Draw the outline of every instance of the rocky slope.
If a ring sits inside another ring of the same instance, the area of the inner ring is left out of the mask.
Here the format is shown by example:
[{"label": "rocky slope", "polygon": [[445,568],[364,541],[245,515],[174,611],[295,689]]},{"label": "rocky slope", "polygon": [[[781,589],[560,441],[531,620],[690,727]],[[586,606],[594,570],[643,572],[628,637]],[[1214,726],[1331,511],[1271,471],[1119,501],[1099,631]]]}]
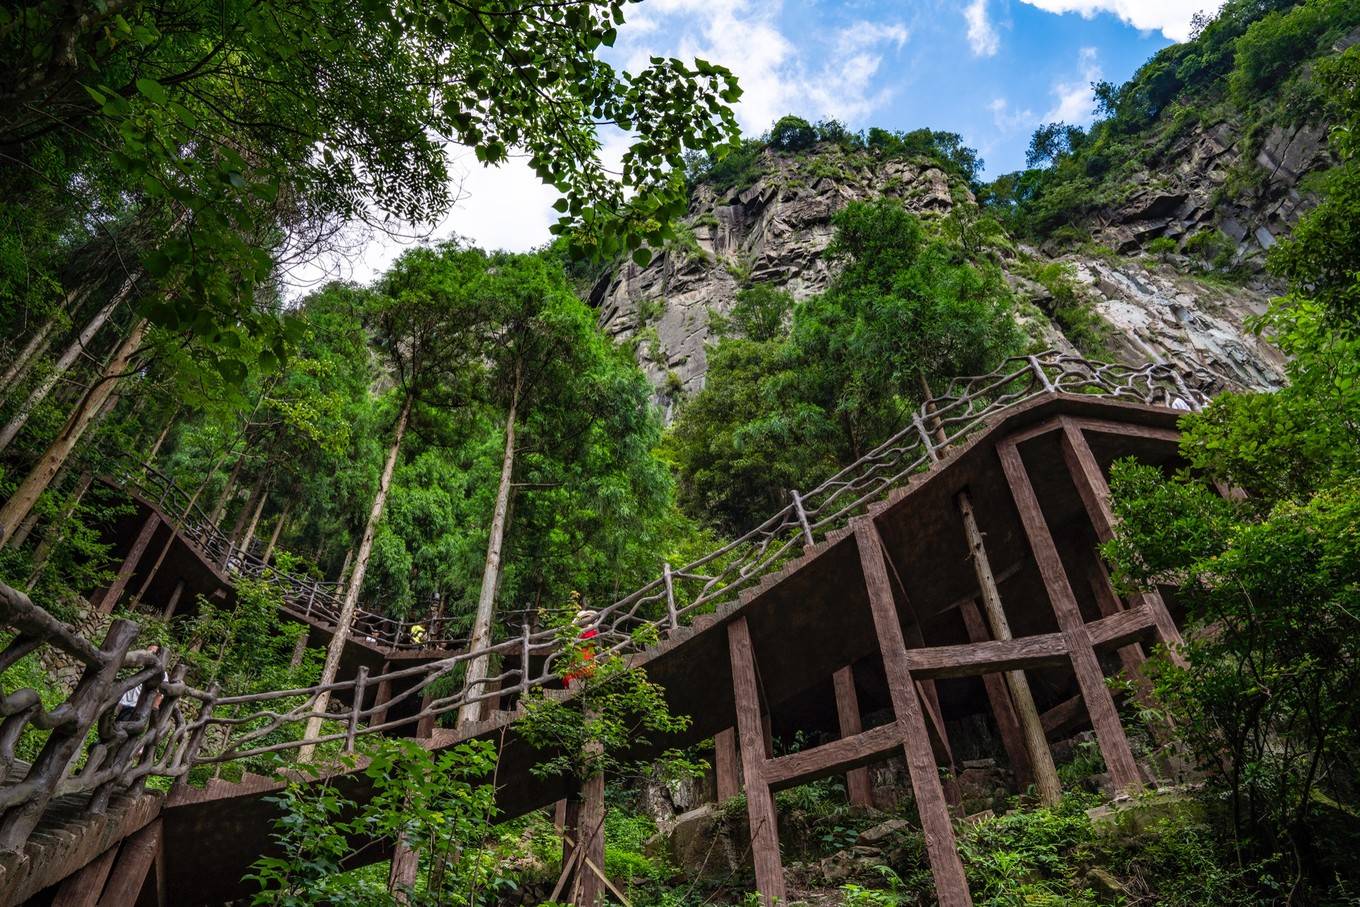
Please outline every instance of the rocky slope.
[{"label": "rocky slope", "polygon": [[[1277,290],[1261,277],[1242,286],[1193,276],[1199,257],[1129,255],[1154,236],[1183,237],[1216,224],[1234,240],[1233,260],[1247,260],[1293,222],[1306,201],[1297,191],[1298,178],[1321,162],[1317,135],[1301,131],[1268,140],[1259,156],[1271,169],[1250,196],[1228,207],[1214,195],[1229,171],[1240,164],[1230,136],[1209,131],[1189,140],[1176,171],[1132,188],[1123,204],[1104,212],[1087,252],[1059,254],[1057,248],[1007,250],[1002,260],[1034,335],[1052,346],[1072,347],[1059,326],[1038,317],[1052,293],[1024,275],[1026,263],[1063,260],[1095,313],[1106,323],[1104,346],[1110,355],[1127,362],[1165,361],[1206,364],[1227,374],[1243,386],[1268,387],[1280,381],[1282,357],[1247,328],[1250,317],[1261,312]],[[678,402],[703,387],[711,313],[726,314],[742,286],[765,282],[804,298],[825,288],[833,271],[823,255],[832,235],[831,216],[851,201],[885,195],[900,198],[908,208],[925,216],[946,213],[972,197],[935,165],[902,160],[877,161],[865,155],[821,148],[810,154],[785,156],[766,151],[760,162],[761,173],[750,185],[721,192],[702,184],[695,192],[681,237],[643,268],[630,263],[598,282],[591,295],[603,326],[617,341],[632,344],[668,421]]]}]

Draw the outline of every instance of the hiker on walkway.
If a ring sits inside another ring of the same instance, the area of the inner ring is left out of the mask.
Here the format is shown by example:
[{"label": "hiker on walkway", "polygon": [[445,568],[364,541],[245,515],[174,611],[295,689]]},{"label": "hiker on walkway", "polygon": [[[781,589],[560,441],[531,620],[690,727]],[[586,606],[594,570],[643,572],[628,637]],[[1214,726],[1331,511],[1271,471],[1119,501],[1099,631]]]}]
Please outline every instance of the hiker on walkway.
[{"label": "hiker on walkway", "polygon": [[[595,654],[594,645],[587,642],[599,636],[599,632],[595,624],[599,613],[595,610],[582,608],[578,610],[571,623],[578,631],[578,635],[580,663],[563,678],[569,689],[574,682],[588,678],[593,672],[592,660]],[[573,597],[578,597],[578,593],[573,593]]]},{"label": "hiker on walkway", "polygon": [[[128,689],[120,698],[115,718],[115,722],[127,722],[133,720],[142,695],[143,685],[139,684]],[[146,651],[153,655],[159,654],[160,649],[159,645],[153,643],[147,647]],[[163,693],[158,692],[153,707],[158,706],[163,698]],[[162,683],[168,682],[168,674],[162,670]]]}]

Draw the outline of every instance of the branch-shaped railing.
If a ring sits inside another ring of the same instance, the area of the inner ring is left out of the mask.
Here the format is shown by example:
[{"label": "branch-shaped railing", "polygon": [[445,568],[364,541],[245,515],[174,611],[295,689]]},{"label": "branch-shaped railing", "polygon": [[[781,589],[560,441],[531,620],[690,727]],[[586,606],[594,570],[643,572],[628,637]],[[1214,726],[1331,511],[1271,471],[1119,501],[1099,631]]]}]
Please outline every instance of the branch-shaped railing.
[{"label": "branch-shaped railing", "polygon": [[[338,624],[345,589],[341,584],[293,574],[268,564],[257,550],[258,544],[242,547],[223,531],[171,477],[148,464],[140,464],[118,476],[119,483],[133,490],[174,520],[180,535],[190,543],[206,561],[233,575],[267,580],[280,590],[283,610],[302,620],[333,628]],[[361,608],[356,611],[351,631],[355,637],[397,650],[457,649],[467,646],[467,640],[457,633],[457,620],[437,614],[415,619],[399,619]]]},{"label": "branch-shaped railing", "polygon": [[[0,791],[0,849],[14,849],[50,797],[71,790],[107,791],[136,784],[152,773],[181,779],[191,765],[234,762],[309,745],[334,745],[351,751],[358,736],[376,734],[556,682],[573,653],[574,638],[551,628],[532,632],[526,620],[518,636],[485,648],[370,678],[363,669],[354,678],[324,685],[223,697],[184,686],[180,671],[162,681],[162,659],[128,650],[137,627],[116,621],[103,648],[97,649],[13,591],[0,585],[0,617],[18,633],[0,658],[1,671],[45,641],[87,664],[87,671],[66,703],[47,713],[30,690],[19,690],[0,700],[0,761],[7,772],[14,763],[14,745],[25,726],[49,732],[48,742],[23,783]],[[663,565],[660,577],[599,610],[592,646],[597,656],[636,654],[750,588],[835,529],[842,528],[913,475],[930,469],[945,453],[1019,404],[1057,393],[1091,394],[1184,410],[1198,409],[1227,382],[1206,371],[1185,374],[1165,365],[1134,367],[1092,363],[1073,356],[1050,353],[1009,360],[988,376],[959,379],[912,414],[903,430],[806,493],[792,493],[790,503],[745,535],[686,565]],[[140,683],[144,690],[136,718],[126,725],[109,717],[122,692]],[[488,677],[471,688],[460,682],[466,663],[484,656],[494,663]],[[84,735],[98,718],[99,738],[78,770],[69,770]],[[303,740],[304,723],[315,716],[326,719],[318,736]],[[389,717],[407,701],[420,703],[401,717]],[[379,687],[396,693],[382,701],[368,692]],[[116,681],[120,666],[134,672]]]}]

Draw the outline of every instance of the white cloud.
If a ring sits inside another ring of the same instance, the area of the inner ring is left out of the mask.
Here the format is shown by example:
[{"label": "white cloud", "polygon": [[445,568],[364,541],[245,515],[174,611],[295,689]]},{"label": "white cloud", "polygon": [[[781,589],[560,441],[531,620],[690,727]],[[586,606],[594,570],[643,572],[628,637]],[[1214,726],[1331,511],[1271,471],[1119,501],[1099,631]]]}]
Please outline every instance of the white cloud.
[{"label": "white cloud", "polygon": [[1019,109],[1012,109],[1007,99],[1003,98],[996,98],[987,106],[992,114],[994,124],[998,131],[1005,133],[1013,133],[1034,123],[1035,119],[1033,112],[1029,108]]},{"label": "white cloud", "polygon": [[1091,84],[1101,78],[1102,72],[1097,60],[1096,48],[1086,47],[1079,52],[1078,63],[1080,74],[1075,80],[1056,82],[1052,89],[1056,104],[1044,115],[1044,122],[1062,122],[1075,125],[1083,125],[1091,120],[1095,113],[1095,99]]},{"label": "white cloud", "polygon": [[963,12],[967,25],[967,36],[974,56],[994,56],[999,50],[999,36],[988,15],[987,0],[972,0]]},{"label": "white cloud", "polygon": [[1189,38],[1192,16],[1199,10],[1211,15],[1222,7],[1224,0],[1023,0],[1021,1],[1048,12],[1058,14],[1075,12],[1088,19],[1101,12],[1110,13],[1140,30],[1159,30],[1168,40],[1183,41]]},{"label": "white cloud", "polygon": [[857,21],[836,31],[819,58],[811,41],[796,46],[779,28],[780,0],[648,0],[648,24],[635,32],[630,21],[620,29],[618,47],[624,52],[630,71],[639,71],[653,54],[703,58],[729,66],[738,78],[744,94],[735,108],[739,123],[747,134],[766,131],[781,115],[794,112],[814,120],[824,116],[853,121],[864,118],[890,98],[891,89],[875,86],[887,52],[900,50],[910,38],[908,29],[900,23]]}]

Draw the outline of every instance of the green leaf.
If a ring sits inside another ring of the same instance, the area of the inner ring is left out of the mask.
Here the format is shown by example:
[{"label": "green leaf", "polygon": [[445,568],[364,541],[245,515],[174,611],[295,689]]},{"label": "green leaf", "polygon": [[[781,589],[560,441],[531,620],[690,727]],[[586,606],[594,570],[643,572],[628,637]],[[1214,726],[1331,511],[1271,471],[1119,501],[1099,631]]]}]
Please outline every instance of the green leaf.
[{"label": "green leaf", "polygon": [[135,84],[138,91],[150,100],[159,105],[165,105],[169,99],[165,88],[153,79],[143,77],[136,80]]},{"label": "green leaf", "polygon": [[652,258],[652,253],[650,249],[643,247],[635,250],[632,255],[632,261],[640,267],[644,267],[649,264]]}]

